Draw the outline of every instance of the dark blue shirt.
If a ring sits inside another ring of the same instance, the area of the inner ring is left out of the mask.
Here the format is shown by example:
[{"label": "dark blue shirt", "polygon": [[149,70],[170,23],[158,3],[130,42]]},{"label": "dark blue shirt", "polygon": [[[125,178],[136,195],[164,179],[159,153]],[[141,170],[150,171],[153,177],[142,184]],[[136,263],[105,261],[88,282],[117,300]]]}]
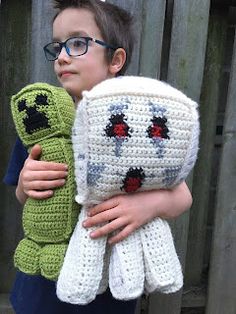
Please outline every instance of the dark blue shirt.
[{"label": "dark blue shirt", "polygon": [[4,182],[9,185],[17,185],[20,172],[23,167],[25,161],[28,156],[28,153],[26,149],[22,144],[22,143],[18,137],[17,139],[12,152],[8,166],[7,171],[4,178]]},{"label": "dark blue shirt", "polygon": [[[62,302],[56,297],[56,283],[46,279],[41,276],[33,276],[25,274],[21,272],[17,272],[10,299],[11,302],[16,314],[121,314],[132,314],[135,312],[136,300],[128,301],[120,301],[113,298],[109,290],[108,290],[103,294],[98,296],[94,301],[87,305],[79,306],[81,305],[74,305]],[[27,151],[20,140],[17,139],[11,156],[6,174],[4,178],[4,183],[11,185],[17,185],[20,172],[28,155]]]}]

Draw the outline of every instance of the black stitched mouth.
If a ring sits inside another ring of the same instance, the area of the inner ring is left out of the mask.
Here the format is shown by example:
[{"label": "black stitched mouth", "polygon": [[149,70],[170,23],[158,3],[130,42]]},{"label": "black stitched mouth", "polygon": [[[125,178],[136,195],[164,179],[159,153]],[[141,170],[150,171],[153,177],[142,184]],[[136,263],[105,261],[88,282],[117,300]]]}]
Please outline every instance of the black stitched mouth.
[{"label": "black stitched mouth", "polygon": [[131,167],[126,174],[126,176],[124,180],[123,181],[123,185],[121,188],[121,190],[123,190],[127,193],[131,193],[137,191],[142,185],[145,178],[145,173],[141,167],[139,168],[133,168]]}]

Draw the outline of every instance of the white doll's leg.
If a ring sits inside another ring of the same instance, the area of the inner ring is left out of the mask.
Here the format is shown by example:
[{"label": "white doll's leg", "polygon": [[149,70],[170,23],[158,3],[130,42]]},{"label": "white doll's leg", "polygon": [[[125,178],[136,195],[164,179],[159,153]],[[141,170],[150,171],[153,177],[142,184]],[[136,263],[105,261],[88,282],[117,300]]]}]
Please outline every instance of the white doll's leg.
[{"label": "white doll's leg", "polygon": [[139,297],[143,293],[144,289],[144,264],[142,250],[141,240],[138,232],[134,231],[129,237],[118,243],[113,246],[111,253],[109,269],[109,286],[112,294],[114,298],[122,300],[126,300],[133,299]]},{"label": "white doll's leg", "polygon": [[102,276],[99,287],[97,293],[97,294],[101,294],[105,292],[107,289],[109,285],[109,267],[111,251],[111,246],[107,243],[105,252],[104,256],[103,265]]},{"label": "white doll's leg", "polygon": [[144,259],[145,269],[145,290],[148,292],[159,291],[165,293],[175,292],[181,288],[183,284],[183,279],[181,267],[175,248],[170,228],[167,222],[159,218],[157,218],[143,226],[139,229],[143,248]]},{"label": "white doll's leg", "polygon": [[94,229],[85,229],[82,224],[86,217],[86,210],[82,208],[77,225],[70,240],[62,268],[57,283],[57,295],[60,300],[70,303],[77,304],[87,304],[96,298],[102,275],[103,266],[103,262],[107,238],[103,237],[98,239],[90,239],[89,233]]}]

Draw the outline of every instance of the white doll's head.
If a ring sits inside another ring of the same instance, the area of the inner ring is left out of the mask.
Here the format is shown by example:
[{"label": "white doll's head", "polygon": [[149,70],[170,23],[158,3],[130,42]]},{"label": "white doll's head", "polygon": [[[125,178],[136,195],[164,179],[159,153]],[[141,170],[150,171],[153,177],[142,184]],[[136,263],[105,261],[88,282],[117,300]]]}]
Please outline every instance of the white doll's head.
[{"label": "white doll's head", "polygon": [[171,188],[185,179],[193,167],[197,157],[199,133],[199,124],[197,108],[197,104],[179,91],[165,83],[149,78],[126,76],[107,80],[94,87],[91,91],[83,93],[83,98],[78,106],[73,131],[73,142],[77,188],[77,203],[95,203],[100,202],[114,195],[152,189],[165,188]]}]

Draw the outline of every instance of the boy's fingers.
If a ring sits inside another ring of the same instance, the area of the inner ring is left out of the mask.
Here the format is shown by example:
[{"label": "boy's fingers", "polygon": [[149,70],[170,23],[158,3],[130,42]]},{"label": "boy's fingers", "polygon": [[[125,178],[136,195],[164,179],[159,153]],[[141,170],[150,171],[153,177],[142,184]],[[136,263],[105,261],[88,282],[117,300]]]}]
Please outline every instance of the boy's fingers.
[{"label": "boy's fingers", "polygon": [[26,164],[29,165],[26,167],[30,170],[37,171],[66,171],[68,170],[68,166],[66,164],[54,162],[43,161],[39,160],[41,161],[30,160],[32,161]]},{"label": "boy's fingers", "polygon": [[125,223],[122,218],[119,218],[114,220],[109,223],[108,223],[94,231],[93,230],[90,234],[91,238],[97,238],[108,235],[109,234],[120,228],[124,226]]},{"label": "boy's fingers", "polygon": [[57,188],[63,186],[65,183],[65,179],[57,179],[59,180],[45,181],[32,181],[30,185],[30,190],[28,191],[33,191],[31,190],[38,192],[45,191]]},{"label": "boy's fingers", "polygon": [[34,181],[38,181],[43,180],[47,181],[48,180],[52,180],[63,179],[67,177],[68,173],[67,171],[55,171],[49,170],[51,171],[36,171],[32,173],[26,174],[24,176],[25,181],[32,183]]},{"label": "boy's fingers", "polygon": [[53,196],[53,191],[51,190],[44,191],[40,191],[30,190],[32,191],[28,191],[28,196],[34,199],[46,199]]},{"label": "boy's fingers", "polygon": [[124,229],[114,236],[112,237],[108,240],[109,244],[115,244],[123,240],[129,236],[135,229],[131,226],[133,225],[127,225]]},{"label": "boy's fingers", "polygon": [[[39,164],[38,162],[37,165],[37,170],[47,170],[60,171],[64,171],[68,170],[68,166],[66,164],[54,162],[44,161],[40,160]],[[33,146],[30,152],[28,159],[38,161],[42,152],[42,149],[40,145],[38,144],[37,144]]]},{"label": "boy's fingers", "polygon": [[83,226],[87,228],[88,227],[92,227],[99,224],[105,223],[109,221],[111,221],[117,218],[118,218],[118,214],[113,210],[108,210],[104,212],[103,212],[92,217],[90,217],[83,222]]},{"label": "boy's fingers", "polygon": [[37,144],[33,146],[30,152],[29,157],[30,159],[37,160],[39,159],[42,152],[41,146],[38,144]]},{"label": "boy's fingers", "polygon": [[106,211],[115,207],[119,204],[118,198],[117,197],[113,197],[113,198],[107,200],[98,205],[97,205],[90,209],[88,214],[89,216],[93,216],[101,212]]}]

